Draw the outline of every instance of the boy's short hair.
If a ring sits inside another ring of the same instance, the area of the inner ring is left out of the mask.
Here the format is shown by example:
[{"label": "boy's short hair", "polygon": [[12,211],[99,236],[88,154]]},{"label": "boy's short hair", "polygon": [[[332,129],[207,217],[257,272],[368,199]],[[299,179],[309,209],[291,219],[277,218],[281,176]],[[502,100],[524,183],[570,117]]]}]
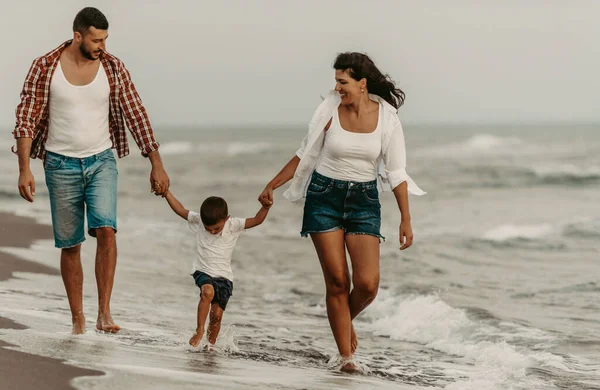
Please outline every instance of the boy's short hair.
[{"label": "boy's short hair", "polygon": [[200,211],[201,220],[205,226],[211,226],[216,224],[220,221],[226,219],[228,215],[228,206],[226,202],[223,198],[212,196],[204,200],[201,206]]}]

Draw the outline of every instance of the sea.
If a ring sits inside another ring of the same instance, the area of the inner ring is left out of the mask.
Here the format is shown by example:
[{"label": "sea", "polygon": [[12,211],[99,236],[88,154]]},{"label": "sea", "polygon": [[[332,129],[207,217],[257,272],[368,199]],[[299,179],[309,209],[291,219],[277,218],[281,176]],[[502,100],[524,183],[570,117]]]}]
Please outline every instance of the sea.
[{"label": "sea", "polygon": [[[150,165],[131,141],[131,156],[119,160],[118,223],[118,263],[112,302],[112,316],[123,329],[116,336],[94,332],[97,298],[94,274],[95,240],[89,236],[83,246],[84,302],[89,331],[83,336],[70,336],[70,314],[61,277],[21,272],[0,285],[0,314],[28,326],[27,330],[3,330],[0,338],[24,352],[67,360],[68,364],[105,371],[105,376],[76,378],[72,384],[79,389],[473,389],[552,389],[585,390],[600,389],[600,126],[567,124],[539,125],[453,125],[405,126],[409,174],[427,194],[409,197],[415,243],[407,251],[399,251],[399,213],[392,192],[382,193],[381,285],[376,300],[354,321],[360,344],[356,356],[363,372],[351,376],[334,370],[336,349],[326,316],[323,276],[310,239],[300,237],[302,206],[287,202],[279,189],[266,223],[241,235],[234,257],[234,292],[223,318],[223,327],[214,352],[191,348],[187,343],[194,330],[199,291],[189,273],[196,249],[193,233],[170,209],[165,200],[150,193]],[[251,217],[259,210],[258,196],[265,185],[293,155],[305,133],[305,126],[258,127],[164,128],[156,133],[173,192],[188,209],[198,209],[205,198],[214,195],[226,198],[232,216]],[[38,187],[33,205],[22,200],[17,193],[17,159],[8,149],[14,144],[8,129],[0,139],[0,209],[35,218],[41,223],[50,223],[49,202],[40,160],[31,162]],[[41,240],[29,248],[0,248],[5,252],[57,268],[60,257],[51,240]]]}]

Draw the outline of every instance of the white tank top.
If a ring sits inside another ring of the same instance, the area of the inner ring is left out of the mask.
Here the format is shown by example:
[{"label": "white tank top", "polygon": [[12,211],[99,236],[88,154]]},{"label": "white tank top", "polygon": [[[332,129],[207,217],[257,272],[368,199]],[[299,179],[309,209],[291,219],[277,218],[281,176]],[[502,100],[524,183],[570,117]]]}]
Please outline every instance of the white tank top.
[{"label": "white tank top", "polygon": [[91,83],[83,86],[76,86],[69,83],[64,75],[59,61],[51,81],[50,89],[49,122],[48,138],[45,145],[46,150],[70,157],[81,158],[92,156],[112,147],[109,129],[109,109],[110,87],[104,67],[100,64],[97,75]]},{"label": "white tank top", "polygon": [[380,122],[382,107],[380,103],[379,108],[378,122],[375,130],[370,133],[357,133],[344,130],[339,121],[338,109],[335,109],[330,128],[326,131],[321,160],[315,171],[333,179],[360,182],[366,182],[376,180],[377,176],[377,162],[382,150]]}]

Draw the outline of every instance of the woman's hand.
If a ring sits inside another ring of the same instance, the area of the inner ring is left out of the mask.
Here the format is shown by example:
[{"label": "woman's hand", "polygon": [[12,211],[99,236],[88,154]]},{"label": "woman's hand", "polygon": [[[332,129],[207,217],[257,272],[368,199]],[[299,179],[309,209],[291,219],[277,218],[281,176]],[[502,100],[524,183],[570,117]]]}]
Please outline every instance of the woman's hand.
[{"label": "woman's hand", "polygon": [[410,220],[406,220],[401,222],[399,229],[400,243],[400,250],[406,249],[412,245],[413,239],[413,235],[412,228]]},{"label": "woman's hand", "polygon": [[273,188],[269,186],[267,186],[260,195],[259,194],[258,201],[266,208],[268,208],[272,206],[273,202]]}]

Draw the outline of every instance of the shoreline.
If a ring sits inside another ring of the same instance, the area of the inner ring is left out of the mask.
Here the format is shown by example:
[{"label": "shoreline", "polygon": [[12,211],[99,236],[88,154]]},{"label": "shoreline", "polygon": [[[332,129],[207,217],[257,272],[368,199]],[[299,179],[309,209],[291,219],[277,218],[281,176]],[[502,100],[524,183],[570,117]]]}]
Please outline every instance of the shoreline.
[{"label": "shoreline", "polygon": [[[75,389],[71,384],[74,378],[84,376],[100,376],[106,374],[101,371],[86,369],[70,365],[61,360],[31,354],[8,348],[18,347],[19,346],[0,340],[0,377],[7,388],[25,390],[54,389]],[[28,248],[36,240],[52,238],[52,230],[50,226],[38,224],[33,218],[20,217],[10,213],[0,212],[0,282],[10,279],[14,272],[23,272],[38,273],[47,275],[60,276],[60,270],[20,258],[2,251],[2,247],[11,247]],[[17,330],[23,330],[27,327],[3,316],[0,310],[0,334],[4,329]]]}]

